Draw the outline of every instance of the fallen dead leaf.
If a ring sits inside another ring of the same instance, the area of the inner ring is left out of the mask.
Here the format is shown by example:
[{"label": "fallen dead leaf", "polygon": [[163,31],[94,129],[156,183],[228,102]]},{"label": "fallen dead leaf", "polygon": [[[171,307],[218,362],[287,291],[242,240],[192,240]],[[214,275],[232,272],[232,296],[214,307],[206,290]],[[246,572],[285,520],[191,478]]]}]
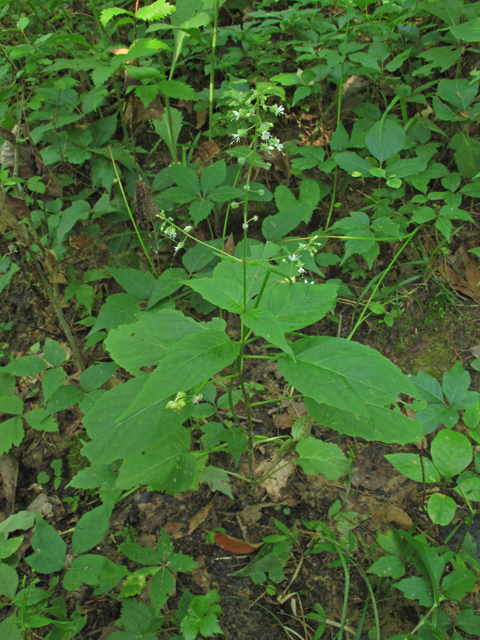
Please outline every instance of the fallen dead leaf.
[{"label": "fallen dead leaf", "polygon": [[281,502],[284,498],[284,490],[288,487],[290,478],[295,472],[295,466],[291,460],[292,458],[288,456],[280,462],[276,460],[276,454],[272,453],[262,460],[255,469],[255,474],[258,479],[265,475],[272,473],[272,468],[277,462],[279,468],[269,477],[260,484],[260,487],[265,489],[271,501],[275,503]]},{"label": "fallen dead leaf", "polygon": [[50,497],[43,493],[36,498],[27,508],[27,510],[32,511],[37,511],[45,518],[50,518],[54,516],[54,506],[61,507],[61,503],[59,499],[52,496]]},{"label": "fallen dead leaf", "polygon": [[234,256],[235,254],[235,245],[233,236],[232,232],[229,237],[227,239],[223,247],[223,251],[229,255]]},{"label": "fallen dead leaf", "polygon": [[212,580],[208,572],[205,567],[205,560],[202,555],[196,558],[196,562],[198,566],[198,568],[193,569],[192,574],[193,579],[196,584],[201,588],[204,594],[206,594],[210,591]]},{"label": "fallen dead leaf", "polygon": [[471,346],[470,351],[474,357],[475,358],[480,358],[480,345],[476,345],[472,347]]},{"label": "fallen dead leaf", "polygon": [[200,148],[195,158],[195,161],[200,161],[203,165],[220,152],[219,146],[213,141],[210,141],[203,144]]},{"label": "fallen dead leaf", "polygon": [[189,525],[189,529],[187,535],[189,535],[195,531],[201,524],[203,524],[208,517],[213,505],[213,499],[208,503],[193,516],[191,520]]},{"label": "fallen dead leaf", "polygon": [[199,129],[203,127],[207,120],[208,110],[209,109],[203,109],[205,110],[197,111],[196,120],[196,125]]},{"label": "fallen dead leaf", "polygon": [[263,545],[263,542],[254,544],[249,544],[242,540],[229,536],[225,533],[217,532],[214,537],[217,544],[225,550],[231,553],[242,555],[254,552]]},{"label": "fallen dead leaf", "polygon": [[388,522],[392,522],[408,529],[413,525],[413,521],[410,517],[405,511],[400,508],[390,504],[387,508],[387,514],[386,514]]},{"label": "fallen dead leaf", "polygon": [[13,506],[15,501],[17,477],[18,477],[18,462],[14,456],[10,453],[5,453],[0,458],[0,474],[2,478],[2,484],[4,496],[8,503]]},{"label": "fallen dead leaf", "polygon": [[293,424],[293,420],[290,414],[286,413],[282,413],[273,417],[273,421],[276,427],[280,429],[286,429],[291,428],[292,424]]}]

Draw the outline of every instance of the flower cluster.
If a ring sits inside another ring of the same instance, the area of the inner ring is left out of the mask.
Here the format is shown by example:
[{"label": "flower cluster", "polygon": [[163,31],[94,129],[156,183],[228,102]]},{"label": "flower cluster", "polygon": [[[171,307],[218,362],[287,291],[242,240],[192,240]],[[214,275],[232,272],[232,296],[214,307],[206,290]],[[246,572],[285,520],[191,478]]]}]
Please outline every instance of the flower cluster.
[{"label": "flower cluster", "polygon": [[[260,137],[261,141],[259,146],[261,150],[270,152],[276,150],[283,153],[283,145],[278,138],[271,135],[269,131],[274,125],[269,122],[261,122],[257,131]],[[244,108],[237,110],[232,110],[232,120],[238,121],[240,118],[247,119],[254,115],[252,108]],[[251,126],[252,127],[239,129],[236,133],[230,134],[232,138],[232,142],[239,142],[241,138],[246,137],[250,129],[255,128]],[[276,105],[269,106],[263,105],[264,107],[277,116],[285,113],[283,105]],[[243,157],[237,160],[242,164],[246,161]]]},{"label": "flower cluster", "polygon": [[171,409],[177,414],[181,415],[186,405],[186,401],[185,400],[186,396],[186,392],[178,392],[176,396],[175,400],[167,402],[166,409]]}]

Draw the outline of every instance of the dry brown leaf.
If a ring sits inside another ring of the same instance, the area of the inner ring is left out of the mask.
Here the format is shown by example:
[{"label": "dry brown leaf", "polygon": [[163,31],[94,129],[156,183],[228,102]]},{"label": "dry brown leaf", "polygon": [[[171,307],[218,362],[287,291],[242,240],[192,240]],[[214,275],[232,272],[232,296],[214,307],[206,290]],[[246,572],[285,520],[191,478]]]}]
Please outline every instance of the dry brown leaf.
[{"label": "dry brown leaf", "polygon": [[198,566],[198,568],[193,569],[192,574],[193,579],[196,584],[201,588],[204,594],[206,594],[210,591],[212,580],[208,572],[205,567],[205,560],[202,555],[196,558],[196,562]]},{"label": "dry brown leaf", "polygon": [[387,509],[387,520],[405,528],[408,529],[413,525],[413,521],[410,517],[405,511],[398,507],[391,505],[389,505]]},{"label": "dry brown leaf", "polygon": [[141,230],[149,230],[153,229],[153,225],[157,215],[160,213],[158,208],[153,199],[150,186],[141,179],[138,181],[134,182],[135,198],[135,204],[137,223]]},{"label": "dry brown leaf", "polygon": [[148,120],[162,120],[163,115],[164,111],[164,107],[160,97],[158,97],[147,107],[145,107],[140,100],[136,98],[133,106],[133,110],[135,114],[134,121],[136,123],[140,122],[144,122]]},{"label": "dry brown leaf", "polygon": [[275,170],[279,172],[284,174],[288,180],[291,176],[291,167],[289,158],[287,155],[275,149],[271,151],[266,151],[260,154],[264,161],[272,164]]},{"label": "dry brown leaf", "polygon": [[203,144],[200,148],[195,158],[195,161],[200,161],[203,165],[220,152],[219,146],[213,141],[210,141]]},{"label": "dry brown leaf", "polygon": [[203,524],[208,517],[213,505],[213,499],[195,514],[191,520],[189,524],[189,529],[187,535],[189,535],[195,531],[201,524]]},{"label": "dry brown leaf", "polygon": [[197,111],[196,118],[196,125],[199,129],[203,127],[207,120],[208,110],[209,109],[203,109],[205,110]]},{"label": "dry brown leaf", "polygon": [[[264,488],[268,495],[271,501],[276,503],[281,502],[284,498],[284,490],[288,487],[290,478],[295,472],[295,465],[291,462],[291,457],[287,456],[281,462],[277,461],[275,452],[263,459],[255,469],[255,474],[258,479],[270,473],[270,477],[261,483],[260,487]],[[272,475],[272,467],[277,463],[279,467]],[[290,464],[285,463],[290,462]]]},{"label": "dry brown leaf", "polygon": [[14,456],[10,453],[5,453],[0,458],[0,473],[2,480],[3,493],[5,498],[9,504],[13,505],[15,501],[16,487],[18,472],[18,462]]},{"label": "dry brown leaf", "polygon": [[229,255],[234,256],[235,254],[235,245],[233,236],[232,232],[229,237],[227,239],[223,247],[223,251]]},{"label": "dry brown leaf", "polygon": [[293,420],[290,414],[286,413],[282,413],[273,417],[273,421],[276,427],[280,429],[286,429],[291,428],[292,424],[293,424]]},{"label": "dry brown leaf", "polygon": [[193,102],[191,101],[180,99],[182,100],[178,100],[177,107],[180,108],[184,108],[186,109],[188,113],[191,113],[193,108]]}]

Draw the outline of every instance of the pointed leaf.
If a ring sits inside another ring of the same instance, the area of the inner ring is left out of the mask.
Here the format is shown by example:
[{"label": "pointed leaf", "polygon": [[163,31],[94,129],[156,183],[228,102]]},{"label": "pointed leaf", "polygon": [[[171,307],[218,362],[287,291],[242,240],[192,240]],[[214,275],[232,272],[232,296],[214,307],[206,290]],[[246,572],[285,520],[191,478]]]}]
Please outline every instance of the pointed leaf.
[{"label": "pointed leaf", "polygon": [[264,338],[287,353],[293,356],[293,352],[291,348],[287,343],[284,335],[284,331],[276,316],[270,311],[258,308],[250,311],[240,316],[241,320],[247,327],[255,332],[255,334]]},{"label": "pointed leaf", "polygon": [[32,539],[32,547],[36,553],[26,558],[26,561],[34,570],[44,574],[52,573],[65,567],[66,544],[52,526],[50,526],[37,512],[36,519],[36,528],[35,533]]},{"label": "pointed leaf", "polygon": [[112,508],[106,505],[102,505],[84,514],[77,524],[73,533],[72,542],[72,554],[75,555],[85,553],[101,542],[105,538],[108,533],[110,515],[111,517]]},{"label": "pointed leaf", "polygon": [[387,119],[383,119],[373,125],[366,137],[365,142],[368,149],[373,156],[381,163],[402,150],[406,139],[406,135],[402,127],[393,120]]}]

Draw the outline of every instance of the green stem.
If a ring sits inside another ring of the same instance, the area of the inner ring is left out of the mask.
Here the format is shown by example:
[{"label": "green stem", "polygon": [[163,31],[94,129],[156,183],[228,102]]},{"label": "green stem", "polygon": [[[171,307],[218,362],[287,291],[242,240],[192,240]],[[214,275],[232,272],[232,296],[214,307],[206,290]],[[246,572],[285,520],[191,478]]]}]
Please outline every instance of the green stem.
[{"label": "green stem", "polygon": [[212,139],[212,132],[213,110],[213,101],[214,79],[215,68],[216,52],[216,46],[218,27],[219,0],[215,0],[214,25],[213,31],[212,46],[211,56],[210,73],[209,100],[209,131],[208,136],[210,142]]},{"label": "green stem", "polygon": [[406,241],[395,255],[390,263],[387,268],[379,279],[368,300],[358,320],[350,334],[346,340],[351,340],[361,322],[363,321],[364,317],[368,310],[369,305],[376,294],[382,282],[395,263],[398,257],[413,238],[418,231],[423,227],[419,226],[408,236]]},{"label": "green stem", "polygon": [[131,210],[129,206],[125,192],[115,163],[110,145],[108,147],[112,162],[117,181],[122,194],[123,199],[133,226],[139,241],[146,257],[154,274],[158,279],[158,274],[152,261],[147,251],[140,233],[136,224]]}]

